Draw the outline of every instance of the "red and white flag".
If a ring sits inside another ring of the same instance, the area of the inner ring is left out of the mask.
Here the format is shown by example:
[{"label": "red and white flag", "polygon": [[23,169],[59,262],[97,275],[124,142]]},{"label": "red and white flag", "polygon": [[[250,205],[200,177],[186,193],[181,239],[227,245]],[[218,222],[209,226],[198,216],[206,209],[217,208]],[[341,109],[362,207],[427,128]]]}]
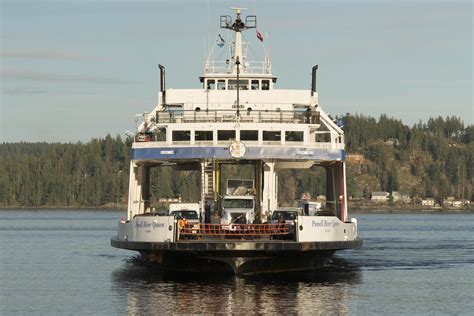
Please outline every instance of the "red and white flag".
[{"label": "red and white flag", "polygon": [[256,29],[256,34],[258,39],[262,42],[263,42],[263,37],[261,33],[257,30]]}]

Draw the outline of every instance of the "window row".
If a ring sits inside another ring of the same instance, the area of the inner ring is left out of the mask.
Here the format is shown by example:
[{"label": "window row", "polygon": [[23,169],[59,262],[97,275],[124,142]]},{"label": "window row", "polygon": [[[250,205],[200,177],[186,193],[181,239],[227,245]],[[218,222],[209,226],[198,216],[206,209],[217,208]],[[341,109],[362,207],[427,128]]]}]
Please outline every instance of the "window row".
[{"label": "window row", "polygon": [[270,90],[270,80],[264,79],[266,80],[254,79],[239,79],[238,81],[235,79],[206,79],[205,84],[206,89],[211,90],[237,90],[237,84],[239,84],[239,90]]},{"label": "window row", "polygon": [[[172,142],[187,141],[191,141],[191,131],[187,130],[174,130],[172,133]],[[240,141],[259,141],[258,130],[240,130]],[[217,130],[217,141],[227,141],[236,139],[236,130]],[[292,142],[303,142],[303,131],[285,131],[284,133],[285,141]],[[262,141],[282,141],[282,131],[263,131],[262,136]],[[206,131],[196,130],[194,140],[197,141],[214,141],[214,131]]]}]

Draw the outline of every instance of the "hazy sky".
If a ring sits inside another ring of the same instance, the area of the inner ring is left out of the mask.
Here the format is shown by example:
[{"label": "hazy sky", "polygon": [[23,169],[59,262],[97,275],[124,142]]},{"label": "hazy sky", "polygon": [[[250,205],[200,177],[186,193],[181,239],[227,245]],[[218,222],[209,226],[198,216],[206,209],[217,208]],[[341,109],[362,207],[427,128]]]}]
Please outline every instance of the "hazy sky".
[{"label": "hazy sky", "polygon": [[[232,14],[228,7],[241,6],[249,9],[248,14],[257,14],[259,32],[266,34],[274,73],[279,79],[276,88],[309,89],[311,66],[319,63],[318,86],[321,106],[331,114],[360,113],[377,117],[383,112],[410,125],[431,116],[459,116],[467,125],[474,122],[473,95],[473,8],[472,1],[438,1],[434,0],[392,1],[237,1],[163,1],[1,0],[1,57],[0,142],[27,141],[67,142],[86,141],[93,137],[104,137],[107,133],[124,135],[124,130],[135,128],[134,115],[152,109],[156,102],[159,83],[158,63],[165,64],[167,71],[167,88],[201,88],[198,78],[202,73],[204,53],[209,33],[213,45],[219,30],[219,15]],[[246,36],[254,45],[258,43],[253,30]]]}]

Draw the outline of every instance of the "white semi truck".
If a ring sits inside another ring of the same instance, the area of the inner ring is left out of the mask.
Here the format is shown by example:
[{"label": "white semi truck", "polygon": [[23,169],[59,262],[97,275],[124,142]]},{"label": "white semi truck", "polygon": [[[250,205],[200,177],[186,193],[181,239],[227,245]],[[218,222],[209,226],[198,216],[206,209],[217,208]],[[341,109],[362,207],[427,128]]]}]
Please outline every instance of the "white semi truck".
[{"label": "white semi truck", "polygon": [[254,191],[254,181],[245,179],[228,179],[227,184],[226,195],[223,196],[221,200],[221,224],[240,224],[251,223],[255,220],[256,206]]},{"label": "white semi truck", "polygon": [[244,195],[231,195],[227,196],[224,196],[222,200],[222,207],[221,224],[230,224],[234,223],[239,224],[252,223],[255,219],[255,197],[250,195],[242,196]]}]

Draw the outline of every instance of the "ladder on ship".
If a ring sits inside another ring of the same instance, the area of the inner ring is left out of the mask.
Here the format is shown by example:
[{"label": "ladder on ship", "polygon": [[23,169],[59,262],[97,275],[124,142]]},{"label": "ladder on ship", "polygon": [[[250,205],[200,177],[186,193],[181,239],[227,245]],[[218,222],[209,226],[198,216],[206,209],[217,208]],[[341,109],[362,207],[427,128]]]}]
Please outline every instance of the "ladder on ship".
[{"label": "ladder on ship", "polygon": [[215,165],[212,160],[206,160],[203,165],[202,176],[201,180],[202,182],[204,196],[207,201],[214,200],[215,198]]}]

